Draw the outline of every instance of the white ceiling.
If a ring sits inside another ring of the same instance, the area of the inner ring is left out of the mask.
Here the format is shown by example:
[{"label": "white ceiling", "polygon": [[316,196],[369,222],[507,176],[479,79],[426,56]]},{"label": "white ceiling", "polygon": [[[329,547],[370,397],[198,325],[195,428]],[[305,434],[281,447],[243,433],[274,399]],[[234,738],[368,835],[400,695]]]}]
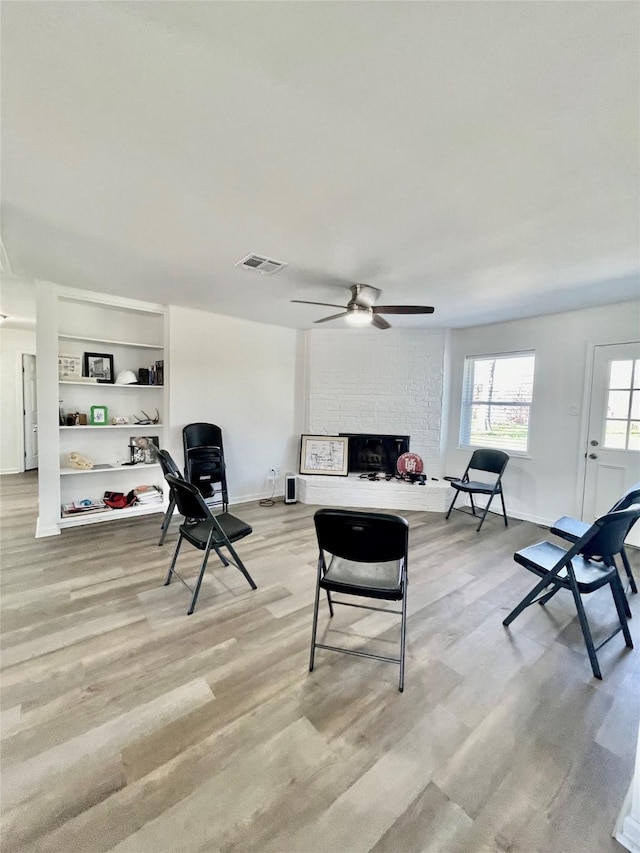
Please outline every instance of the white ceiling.
[{"label": "white ceiling", "polygon": [[[435,305],[434,316],[389,318],[395,327],[465,326],[639,298],[639,4],[620,2],[237,2],[19,2],[2,4],[2,174],[3,238],[15,273],[73,286],[182,305],[303,329],[333,310],[290,304],[290,298],[346,303],[350,282],[366,282],[384,290],[381,302]],[[264,277],[233,266],[250,251],[288,262],[287,269]]]}]

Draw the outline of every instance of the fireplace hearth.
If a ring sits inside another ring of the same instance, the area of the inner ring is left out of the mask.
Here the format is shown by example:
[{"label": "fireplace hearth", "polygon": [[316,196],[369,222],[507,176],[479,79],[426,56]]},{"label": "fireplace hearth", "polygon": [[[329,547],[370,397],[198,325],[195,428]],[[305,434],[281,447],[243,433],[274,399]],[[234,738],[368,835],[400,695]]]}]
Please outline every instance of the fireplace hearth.
[{"label": "fireplace hearth", "polygon": [[379,472],[391,475],[395,474],[398,457],[409,450],[410,436],[402,435],[367,434],[357,433],[340,433],[340,436],[347,436],[349,440],[348,461],[348,473],[372,473]]}]

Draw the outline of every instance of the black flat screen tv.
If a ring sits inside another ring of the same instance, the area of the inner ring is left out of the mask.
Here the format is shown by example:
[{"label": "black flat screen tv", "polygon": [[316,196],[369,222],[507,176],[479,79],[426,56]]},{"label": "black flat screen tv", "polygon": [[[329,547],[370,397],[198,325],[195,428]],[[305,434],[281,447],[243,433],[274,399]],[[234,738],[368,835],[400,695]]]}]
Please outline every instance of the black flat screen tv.
[{"label": "black flat screen tv", "polygon": [[397,473],[396,463],[398,458],[401,454],[409,451],[410,443],[410,436],[404,435],[397,435],[346,433],[340,432],[339,436],[345,436],[349,438],[348,462],[348,473],[369,473],[380,472],[393,475]]}]

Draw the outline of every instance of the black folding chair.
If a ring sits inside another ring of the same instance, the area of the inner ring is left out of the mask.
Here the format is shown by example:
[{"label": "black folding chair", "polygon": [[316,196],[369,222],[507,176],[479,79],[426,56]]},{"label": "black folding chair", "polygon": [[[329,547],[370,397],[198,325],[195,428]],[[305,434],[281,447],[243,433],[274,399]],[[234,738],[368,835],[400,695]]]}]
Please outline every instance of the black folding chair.
[{"label": "black folding chair", "polygon": [[[174,574],[192,594],[191,602],[187,612],[190,616],[194,610],[211,550],[216,552],[225,566],[232,564],[243,574],[252,589],[258,588],[231,544],[252,533],[252,527],[229,513],[213,514],[197,488],[180,477],[168,473],[165,478],[173,491],[179,512],[184,516],[185,520],[180,526],[178,539],[165,584],[169,585]],[[184,540],[204,552],[198,577],[194,589],[175,571],[177,558]],[[222,547],[230,554],[230,559],[222,554]]]},{"label": "black folding chair", "polygon": [[[471,514],[476,517],[476,507],[472,496],[479,494],[488,496],[488,501],[483,511],[476,531],[479,532],[483,524],[494,496],[499,494],[501,501],[505,527],[508,523],[502,488],[502,476],[509,460],[509,456],[502,451],[494,449],[477,449],[473,454],[461,479],[451,481],[451,485],[456,491],[446,516],[446,520],[448,520],[457,498],[461,492],[469,495],[471,506]],[[471,479],[469,471],[495,475],[495,482],[487,482],[477,478]],[[465,512],[464,508],[455,507],[456,511]]]},{"label": "black folding chair", "polygon": [[[566,541],[576,542],[583,536],[590,527],[589,523],[570,517],[564,516],[551,525],[550,532]],[[640,500],[640,483],[636,483],[628,489],[610,509],[609,513],[627,508]],[[619,553],[629,582],[629,586],[632,592],[637,594],[638,590],[624,544]]]},{"label": "black folding chair", "polygon": [[[506,627],[527,607],[536,602],[543,605],[560,589],[568,589],[572,593],[579,621],[594,675],[598,679],[602,678],[596,652],[621,630],[628,648],[634,648],[627,623],[626,600],[619,575],[612,555],[619,553],[630,527],[640,516],[640,504],[635,504],[627,509],[609,513],[596,520],[579,540],[568,550],[546,540],[514,553],[515,561],[542,578],[502,622]],[[595,648],[581,596],[595,591],[608,584],[614,600],[620,626]]]},{"label": "black folding chair", "polygon": [[[177,465],[168,451],[161,449],[157,449],[157,457],[165,477],[168,474],[181,478],[181,473]],[[169,504],[161,525],[161,533],[158,545],[163,545],[176,505],[173,489],[169,486]]]},{"label": "black folding chair", "polygon": [[222,429],[216,425],[203,422],[187,424],[183,429],[183,444],[185,464],[185,479],[197,486],[209,506],[221,505],[224,511],[228,511],[228,492],[222,435]]},{"label": "black folding chair", "polygon": [[[399,664],[399,691],[403,692],[405,664],[407,572],[409,524],[404,518],[393,515],[333,509],[321,509],[316,512],[314,517],[319,549],[309,671],[313,671],[316,648]],[[399,657],[388,657],[316,642],[320,589],[326,590],[330,616],[334,615],[334,604],[338,604],[383,612],[391,612],[401,615]],[[402,601],[401,610],[397,610],[333,599],[332,593],[382,600]]]}]

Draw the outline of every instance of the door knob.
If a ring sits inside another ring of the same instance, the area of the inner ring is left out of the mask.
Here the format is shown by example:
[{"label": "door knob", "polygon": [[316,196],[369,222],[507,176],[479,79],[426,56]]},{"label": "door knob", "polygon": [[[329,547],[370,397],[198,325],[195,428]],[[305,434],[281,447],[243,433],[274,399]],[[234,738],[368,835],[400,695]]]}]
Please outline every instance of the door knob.
[{"label": "door knob", "polygon": [[590,459],[596,459],[598,458],[597,454],[593,453],[590,453],[589,456]]},{"label": "door knob", "polygon": [[590,444],[595,447],[598,446],[599,442],[596,440],[591,440]]}]

